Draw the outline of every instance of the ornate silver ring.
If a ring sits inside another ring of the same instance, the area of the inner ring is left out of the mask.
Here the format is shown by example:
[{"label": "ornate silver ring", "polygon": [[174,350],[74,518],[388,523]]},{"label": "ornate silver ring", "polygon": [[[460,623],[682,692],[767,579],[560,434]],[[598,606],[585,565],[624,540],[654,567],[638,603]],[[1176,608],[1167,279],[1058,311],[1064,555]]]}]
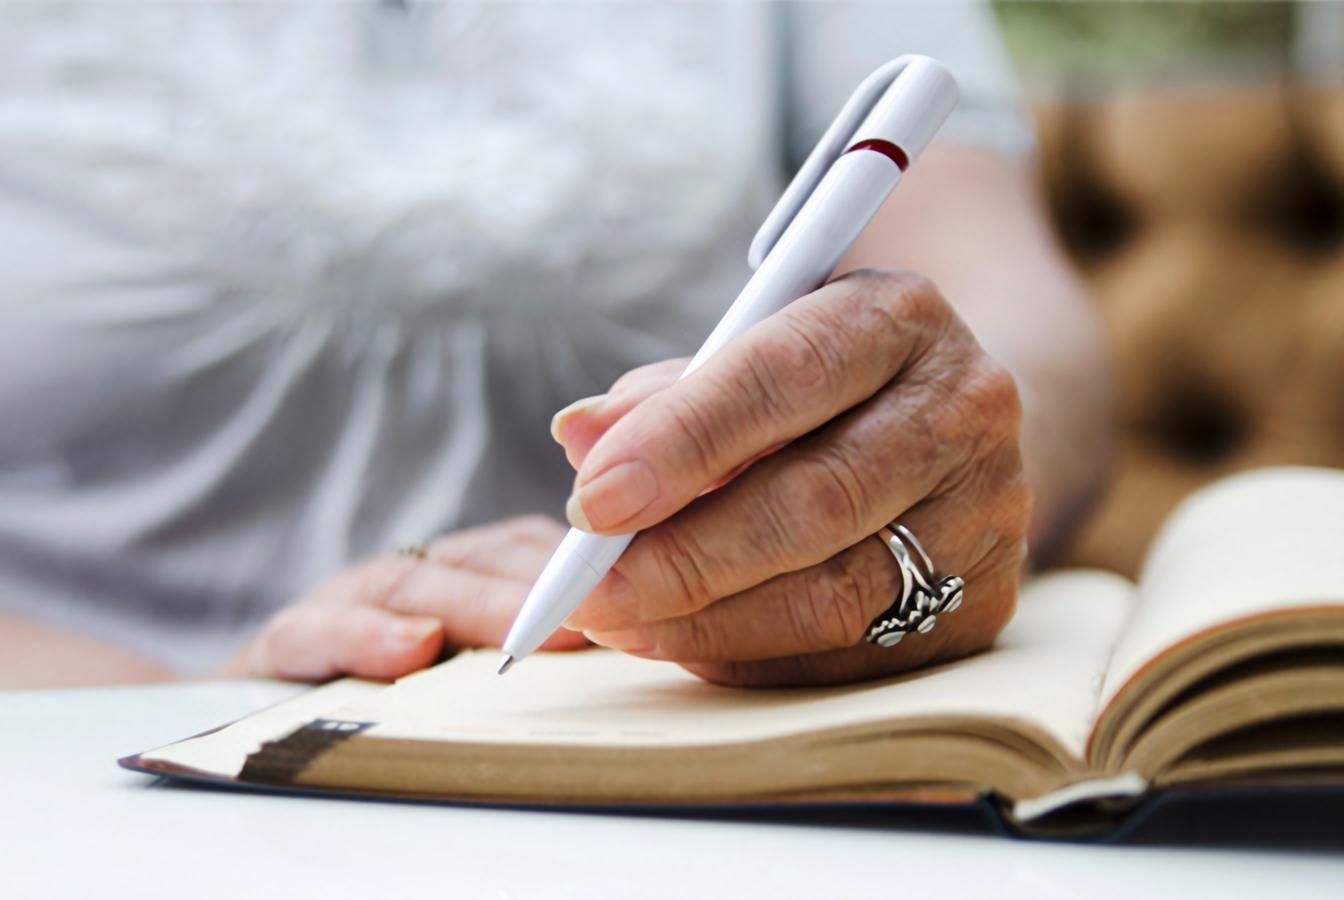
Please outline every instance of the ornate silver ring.
[{"label": "ornate silver ring", "polygon": [[874,536],[888,548],[897,562],[902,578],[901,591],[892,605],[871,623],[865,635],[866,641],[882,647],[893,647],[912,631],[927,633],[936,625],[936,616],[956,610],[963,600],[964,582],[960,576],[940,576],[922,545],[907,527],[894,522],[879,530]]}]

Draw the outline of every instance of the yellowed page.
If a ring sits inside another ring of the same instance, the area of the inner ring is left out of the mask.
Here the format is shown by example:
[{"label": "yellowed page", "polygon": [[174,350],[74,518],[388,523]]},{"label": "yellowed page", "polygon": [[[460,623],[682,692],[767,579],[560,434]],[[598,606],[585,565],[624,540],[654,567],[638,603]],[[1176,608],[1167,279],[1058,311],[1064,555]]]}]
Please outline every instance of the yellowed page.
[{"label": "yellowed page", "polygon": [[1293,608],[1344,604],[1344,470],[1279,468],[1253,471],[1220,482],[1194,495],[1172,515],[1155,541],[1139,582],[1138,602],[1118,644],[1107,673],[1102,699],[1103,707],[1150,661],[1200,631],[1250,616]]},{"label": "yellowed page", "polygon": [[[467,653],[330,714],[331,718],[379,723],[360,736],[468,742],[610,746],[700,745],[750,741],[872,722],[932,716],[942,718],[983,717],[1032,723],[1080,758],[1092,718],[1105,664],[1131,600],[1132,586],[1120,577],[1091,571],[1044,576],[1026,587],[1017,615],[992,651],[894,679],[839,688],[769,691],[728,689],[707,684],[671,664],[645,661],[602,650],[533,656],[499,677],[495,672],[501,658],[495,650]],[[970,588],[965,603],[976,602]]]}]

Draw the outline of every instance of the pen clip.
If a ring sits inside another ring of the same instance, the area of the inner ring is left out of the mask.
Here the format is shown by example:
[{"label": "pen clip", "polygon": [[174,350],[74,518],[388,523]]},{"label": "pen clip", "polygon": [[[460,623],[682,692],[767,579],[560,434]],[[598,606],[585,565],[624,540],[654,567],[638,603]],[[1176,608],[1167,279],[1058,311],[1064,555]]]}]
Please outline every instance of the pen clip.
[{"label": "pen clip", "polygon": [[905,71],[913,66],[923,67],[931,64],[941,70],[940,65],[926,57],[904,54],[877,69],[856,88],[806,159],[756,234],[749,248],[748,262],[752,269],[758,268],[789,226],[831,166],[850,146],[861,124]]}]

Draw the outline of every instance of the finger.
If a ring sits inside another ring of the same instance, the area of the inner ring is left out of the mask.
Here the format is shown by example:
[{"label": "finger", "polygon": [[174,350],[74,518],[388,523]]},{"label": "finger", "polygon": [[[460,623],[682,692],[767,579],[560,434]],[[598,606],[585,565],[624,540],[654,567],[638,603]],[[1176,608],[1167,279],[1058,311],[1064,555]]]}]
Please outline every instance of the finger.
[{"label": "finger", "polygon": [[[500,646],[525,598],[532,582],[429,564],[420,564],[383,594],[368,598],[373,604],[403,615],[435,618],[441,621],[445,641],[452,647],[496,647]],[[574,649],[587,645],[582,636],[560,629],[542,645],[542,649]]]},{"label": "finger", "polygon": [[769,447],[797,438],[872,395],[939,339],[952,319],[947,306],[928,283],[912,275],[849,275],[800,300],[741,335],[692,374],[635,407],[603,434],[582,462],[566,512],[572,525],[596,533],[623,533],[646,528],[668,517],[739,465]]},{"label": "finger", "polygon": [[926,497],[951,490],[962,472],[974,471],[993,455],[1005,458],[989,467],[1016,478],[1010,467],[1021,463],[1015,446],[1019,417],[1015,388],[1010,377],[984,356],[978,363],[952,366],[942,382],[933,379],[921,386],[899,383],[816,432],[756,464],[741,476],[665,522],[640,534],[606,577],[566,623],[569,628],[611,630],[693,613],[719,598],[731,596],[782,573],[815,566],[872,533]]},{"label": "finger", "polygon": [[687,670],[715,684],[739,687],[779,687],[842,684],[895,674],[932,663],[957,659],[987,648],[1013,615],[1019,585],[1021,566],[1016,552],[1008,552],[996,557],[997,565],[984,564],[973,576],[974,588],[968,582],[965,601],[954,613],[938,617],[936,628],[926,634],[915,634],[892,647],[876,647],[865,642],[853,647],[755,660],[731,660],[682,663]]},{"label": "finger", "polygon": [[556,413],[551,424],[552,437],[564,448],[570,464],[577,469],[597,441],[612,425],[645,399],[672,384],[681,376],[689,360],[685,358],[677,358],[641,367],[628,372],[615,382],[608,393],[579,400]]},{"label": "finger", "polygon": [[[637,655],[686,663],[758,660],[858,647],[870,625],[892,605],[903,587],[900,569],[884,541],[870,537],[815,566],[777,578],[688,615],[612,632],[588,631],[591,641]],[[935,638],[904,642],[892,648],[876,648],[896,669],[941,655],[949,642],[983,645],[1006,623],[1018,572],[1025,555],[1023,536],[1030,507],[1016,485],[993,484],[983,493],[974,479],[953,495],[920,503],[900,518],[928,551],[940,574],[956,574],[964,578],[966,602],[953,615],[935,617]]]},{"label": "finger", "polygon": [[454,532],[433,541],[426,550],[428,560],[443,566],[465,569],[483,574],[531,581],[539,573],[564,535],[566,527],[544,515],[518,517],[481,527]]},{"label": "finger", "polygon": [[901,588],[900,572],[888,550],[876,539],[864,541],[813,567],[777,577],[761,585],[713,603],[699,611],[622,630],[584,632],[595,643],[647,658],[687,662],[755,660],[855,646],[869,623],[888,607]]},{"label": "finger", "polygon": [[431,617],[399,615],[381,607],[362,605],[343,607],[315,604],[299,604],[280,613],[254,645],[247,666],[251,674],[301,681],[319,681],[342,674],[378,679],[393,679],[427,666],[437,658],[443,643],[443,630],[439,621]]}]

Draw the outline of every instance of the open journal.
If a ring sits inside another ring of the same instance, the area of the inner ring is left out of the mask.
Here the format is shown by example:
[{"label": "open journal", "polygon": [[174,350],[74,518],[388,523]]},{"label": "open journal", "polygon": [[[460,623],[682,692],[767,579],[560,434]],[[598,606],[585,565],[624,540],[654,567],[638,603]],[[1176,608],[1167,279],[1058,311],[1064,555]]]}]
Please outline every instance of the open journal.
[{"label": "open journal", "polygon": [[837,803],[980,803],[988,798],[1010,824],[1027,831],[1104,829],[1147,794],[1185,785],[1344,783],[1344,470],[1272,469],[1236,476],[1198,493],[1173,514],[1156,540],[1137,585],[1108,573],[1080,571],[1039,576],[1024,588],[1016,616],[992,650],[890,679],[836,688],[757,691],[713,687],[670,664],[638,660],[605,650],[536,655],[501,679],[496,651],[473,651],[390,685],[350,679],[336,681],[218,730],[121,761],[145,772],[236,784],[456,801],[545,805],[683,805]]}]

